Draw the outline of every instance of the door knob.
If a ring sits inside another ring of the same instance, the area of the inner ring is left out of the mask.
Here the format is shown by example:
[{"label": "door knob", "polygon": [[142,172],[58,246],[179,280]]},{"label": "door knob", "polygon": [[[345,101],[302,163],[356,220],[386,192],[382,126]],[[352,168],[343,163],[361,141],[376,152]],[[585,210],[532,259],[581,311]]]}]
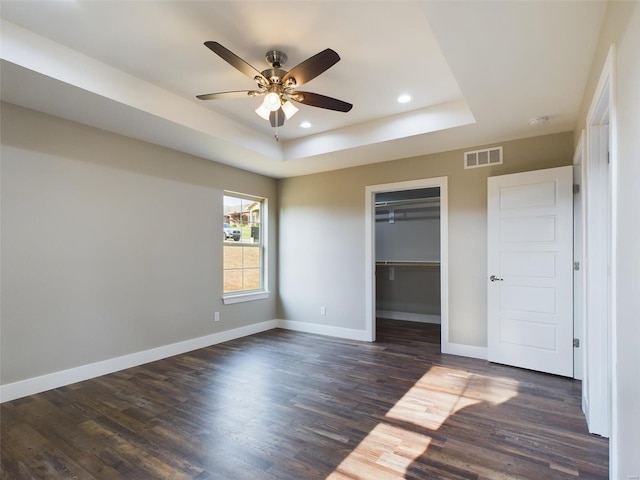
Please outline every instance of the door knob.
[{"label": "door knob", "polygon": [[494,275],[492,275],[491,274],[490,279],[492,282],[499,281],[503,281],[503,278],[499,278]]}]

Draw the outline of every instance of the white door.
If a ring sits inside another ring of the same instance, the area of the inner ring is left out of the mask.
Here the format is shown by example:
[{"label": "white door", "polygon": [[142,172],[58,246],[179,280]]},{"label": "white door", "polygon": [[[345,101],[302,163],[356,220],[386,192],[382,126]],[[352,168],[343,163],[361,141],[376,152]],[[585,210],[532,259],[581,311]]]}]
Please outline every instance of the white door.
[{"label": "white door", "polygon": [[573,275],[572,236],[572,166],[488,178],[488,361],[566,376],[573,376],[573,303],[572,280]]}]

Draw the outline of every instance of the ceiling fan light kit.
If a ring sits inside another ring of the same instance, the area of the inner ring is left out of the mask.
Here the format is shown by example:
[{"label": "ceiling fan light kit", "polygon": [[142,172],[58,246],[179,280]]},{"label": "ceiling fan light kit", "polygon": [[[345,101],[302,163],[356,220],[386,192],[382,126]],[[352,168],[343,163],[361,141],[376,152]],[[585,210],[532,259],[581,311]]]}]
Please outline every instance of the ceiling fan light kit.
[{"label": "ceiling fan light kit", "polygon": [[263,102],[263,106],[270,111],[275,111],[281,108],[281,94],[274,92],[269,92],[265,97]]},{"label": "ceiling fan light kit", "polygon": [[260,105],[255,111],[257,115],[268,121],[271,112],[270,111],[266,106],[265,108],[264,102],[260,104]]},{"label": "ceiling fan light kit", "polygon": [[289,119],[299,111],[299,109],[289,101],[285,101],[282,105],[282,109],[285,115],[287,120]]},{"label": "ceiling fan light kit", "polygon": [[296,87],[308,82],[328,69],[340,60],[339,54],[328,48],[304,61],[288,71],[282,69],[288,58],[284,52],[277,50],[271,50],[266,53],[265,59],[272,67],[260,72],[236,55],[217,42],[207,41],[205,45],[229,64],[256,82],[258,90],[220,92],[210,94],[198,95],[197,98],[201,100],[265,96],[260,106],[255,110],[258,115],[271,123],[272,128],[283,126],[285,118],[289,119],[299,110],[291,101],[315,107],[342,112],[347,112],[351,110],[352,104],[330,97],[310,92],[295,91]]}]

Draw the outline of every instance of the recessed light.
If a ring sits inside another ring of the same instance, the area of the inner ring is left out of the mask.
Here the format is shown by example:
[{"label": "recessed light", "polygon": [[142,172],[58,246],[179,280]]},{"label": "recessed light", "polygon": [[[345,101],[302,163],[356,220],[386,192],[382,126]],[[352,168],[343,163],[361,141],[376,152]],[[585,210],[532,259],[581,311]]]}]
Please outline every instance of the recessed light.
[{"label": "recessed light", "polygon": [[412,98],[411,95],[407,94],[401,94],[397,99],[398,102],[401,103],[406,103],[410,102]]},{"label": "recessed light", "polygon": [[300,124],[301,129],[302,128],[309,128],[313,125],[310,122],[306,121],[305,121]]}]

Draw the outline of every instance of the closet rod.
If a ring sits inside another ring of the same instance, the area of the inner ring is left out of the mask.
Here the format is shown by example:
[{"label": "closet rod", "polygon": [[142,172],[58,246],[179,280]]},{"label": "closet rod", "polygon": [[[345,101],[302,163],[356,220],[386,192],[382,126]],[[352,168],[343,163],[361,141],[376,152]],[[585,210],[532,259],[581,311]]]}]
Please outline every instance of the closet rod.
[{"label": "closet rod", "polygon": [[401,266],[422,267],[440,267],[440,261],[431,261],[376,261],[376,266]]},{"label": "closet rod", "polygon": [[440,203],[440,197],[430,197],[432,198],[420,199],[400,200],[380,202],[376,202],[375,205],[376,208],[382,207],[386,207],[398,205],[409,205],[413,204],[434,203]]}]

